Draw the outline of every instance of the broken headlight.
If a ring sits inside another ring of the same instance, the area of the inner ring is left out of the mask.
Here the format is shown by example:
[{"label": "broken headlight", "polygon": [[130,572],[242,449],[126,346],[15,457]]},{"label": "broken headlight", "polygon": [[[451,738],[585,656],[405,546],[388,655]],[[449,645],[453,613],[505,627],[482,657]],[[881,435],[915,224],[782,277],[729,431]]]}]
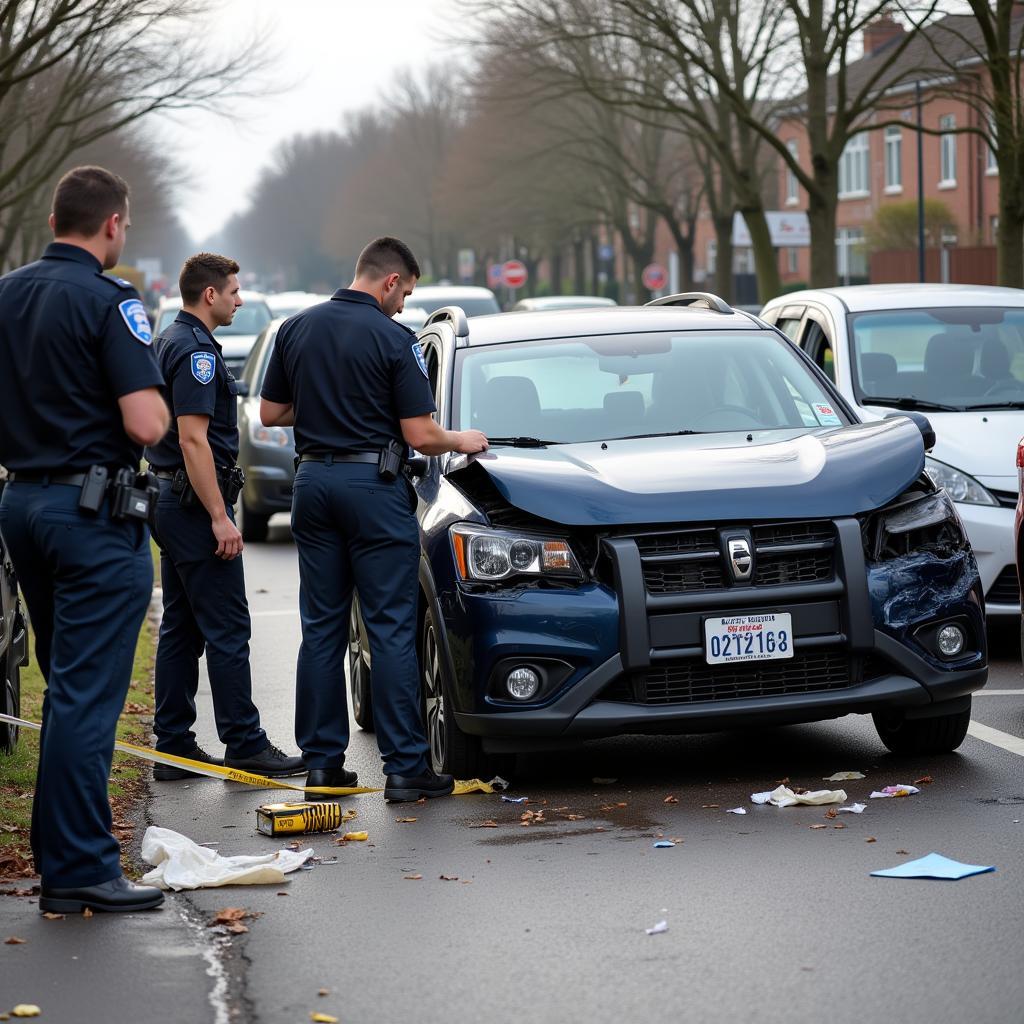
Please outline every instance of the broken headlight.
[{"label": "broken headlight", "polygon": [[494,530],[476,525],[460,523],[449,528],[455,562],[460,580],[474,582],[496,582],[523,575],[545,578],[582,579],[583,575],[571,548],[565,539],[532,535],[513,531]]},{"label": "broken headlight", "polygon": [[951,499],[943,489],[923,495],[918,491],[878,512],[872,517],[866,539],[867,555],[875,561],[900,557],[916,553],[931,553],[941,557],[947,557],[963,548],[966,542],[964,529]]}]

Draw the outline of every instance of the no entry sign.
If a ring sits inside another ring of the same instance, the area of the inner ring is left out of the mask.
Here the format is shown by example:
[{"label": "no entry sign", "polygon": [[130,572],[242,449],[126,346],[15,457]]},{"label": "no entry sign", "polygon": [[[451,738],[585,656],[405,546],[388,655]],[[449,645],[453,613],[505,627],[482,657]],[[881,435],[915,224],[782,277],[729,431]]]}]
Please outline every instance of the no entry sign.
[{"label": "no entry sign", "polygon": [[645,267],[642,273],[642,282],[645,288],[652,291],[660,290],[666,286],[668,279],[667,272],[664,267],[656,263],[651,263]]},{"label": "no entry sign", "polygon": [[526,267],[520,260],[509,260],[504,263],[502,267],[502,281],[505,286],[511,289],[517,289],[523,286],[527,282],[528,272]]}]

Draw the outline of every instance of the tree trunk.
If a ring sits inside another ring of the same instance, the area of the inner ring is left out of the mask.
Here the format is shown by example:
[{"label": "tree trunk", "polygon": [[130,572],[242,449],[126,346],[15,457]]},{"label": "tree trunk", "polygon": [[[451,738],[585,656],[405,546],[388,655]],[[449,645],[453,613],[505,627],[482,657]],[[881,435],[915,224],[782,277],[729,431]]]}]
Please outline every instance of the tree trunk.
[{"label": "tree trunk", "polygon": [[586,289],[585,238],[578,236],[573,237],[573,273],[574,289],[577,294],[583,294]]},{"label": "tree trunk", "polygon": [[693,242],[695,218],[689,218],[687,222],[687,231],[684,232],[683,227],[677,218],[670,213],[663,212],[662,216],[668,227],[675,243],[679,259],[679,285],[682,292],[693,290],[693,271],[694,261]]},{"label": "tree trunk", "polygon": [[759,301],[763,304],[781,292],[781,278],[779,272],[777,255],[771,239],[770,232],[763,207],[759,205],[755,208],[741,210],[751,238],[757,280]]},{"label": "tree trunk", "polygon": [[810,233],[810,263],[809,288],[834,287],[837,283],[836,217],[837,207],[834,188],[824,184],[818,196],[811,192],[809,198],[808,214]]},{"label": "tree trunk", "polygon": [[551,284],[550,291],[552,295],[562,295],[563,251],[562,246],[557,244],[553,246],[550,259],[550,270]]},{"label": "tree trunk", "polygon": [[1022,204],[1016,201],[1016,192],[1024,190],[1024,168],[1006,168],[1007,177],[1003,178],[1004,168],[1000,166],[999,220],[997,238],[997,282],[1000,286],[1019,288],[1024,287],[1024,217]]},{"label": "tree trunk", "polygon": [[728,217],[720,215],[714,218],[714,223],[716,239],[716,262],[714,278],[714,293],[727,302],[731,302],[734,291],[733,284],[733,247],[732,240],[733,224],[732,211],[730,210]]}]

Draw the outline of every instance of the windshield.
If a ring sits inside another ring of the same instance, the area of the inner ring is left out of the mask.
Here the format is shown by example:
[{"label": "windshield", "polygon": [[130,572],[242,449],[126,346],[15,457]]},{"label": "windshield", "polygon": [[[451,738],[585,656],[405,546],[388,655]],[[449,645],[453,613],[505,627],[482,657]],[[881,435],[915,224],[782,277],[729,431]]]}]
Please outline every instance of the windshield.
[{"label": "windshield", "polygon": [[[219,327],[213,333],[218,337],[256,335],[271,321],[272,317],[269,307],[263,301],[252,301],[246,303],[236,311],[231,325]],[[159,335],[174,321],[180,311],[180,307],[164,308],[160,315],[154,334]]]},{"label": "windshield", "polygon": [[462,308],[467,317],[499,313],[500,309],[496,300],[493,296],[466,298],[460,298],[456,296],[419,297],[414,292],[412,296],[405,300],[404,306],[407,311],[411,308],[422,309],[427,316],[442,307],[455,305]]},{"label": "windshield", "polygon": [[493,437],[529,437],[564,443],[693,431],[707,432],[828,427],[848,422],[821,384],[787,342],[774,334],[753,331],[742,334],[681,334],[653,333],[505,344],[457,350],[452,415],[454,429],[476,428]]},{"label": "windshield", "polygon": [[856,395],[869,405],[872,398],[900,401],[902,407],[912,408],[916,402],[962,409],[1024,405],[1024,308],[966,307],[869,312],[852,316],[853,358]]}]

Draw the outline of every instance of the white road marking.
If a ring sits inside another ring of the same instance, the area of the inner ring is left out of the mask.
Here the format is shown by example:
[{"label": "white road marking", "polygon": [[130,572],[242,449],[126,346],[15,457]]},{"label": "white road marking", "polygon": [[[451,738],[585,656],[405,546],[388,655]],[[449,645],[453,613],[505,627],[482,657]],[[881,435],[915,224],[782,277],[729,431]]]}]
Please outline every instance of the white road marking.
[{"label": "white road marking", "polygon": [[286,609],[282,610],[267,610],[250,612],[250,617],[262,617],[285,616],[298,616],[298,609]]},{"label": "white road marking", "polygon": [[1019,688],[1015,689],[984,689],[973,692],[972,696],[1009,696],[1014,695],[1024,697],[1024,688]]},{"label": "white road marking", "polygon": [[973,737],[1017,755],[1024,757],[1024,738],[1018,737],[987,726],[972,720],[968,728],[968,734]]}]

